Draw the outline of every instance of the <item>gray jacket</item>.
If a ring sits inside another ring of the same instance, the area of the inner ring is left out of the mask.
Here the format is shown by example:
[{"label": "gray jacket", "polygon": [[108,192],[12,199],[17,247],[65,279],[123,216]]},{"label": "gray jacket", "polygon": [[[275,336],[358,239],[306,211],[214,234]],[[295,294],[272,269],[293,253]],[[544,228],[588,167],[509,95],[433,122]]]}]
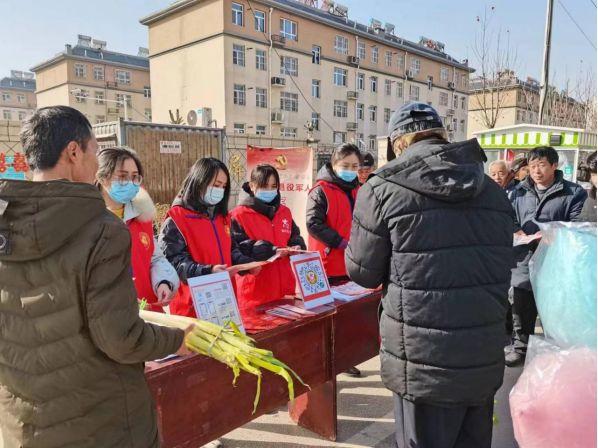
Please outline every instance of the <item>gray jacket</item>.
[{"label": "gray jacket", "polygon": [[[540,199],[536,191],[533,181],[529,176],[516,187],[510,197],[515,213],[515,232],[522,230],[529,236],[539,231],[538,223],[557,221],[575,221],[580,214],[584,203],[587,197],[587,192],[579,185],[564,179],[562,171],[557,170],[555,180],[553,184]],[[519,246],[515,248],[516,253],[517,265],[512,272],[512,286],[532,291],[529,275],[529,261],[538,245],[537,241],[527,245]]]},{"label": "gray jacket", "polygon": [[510,273],[513,262],[513,211],[504,191],[483,172],[481,148],[475,139],[451,144],[443,140],[429,139],[414,144],[402,155],[377,171],[361,188],[357,197],[350,240],[345,256],[347,271],[352,280],[366,287],[383,286],[383,309],[380,326],[382,340],[381,355],[383,383],[391,390],[408,400],[442,406],[476,405],[484,402],[501,386],[504,369],[504,334]]}]

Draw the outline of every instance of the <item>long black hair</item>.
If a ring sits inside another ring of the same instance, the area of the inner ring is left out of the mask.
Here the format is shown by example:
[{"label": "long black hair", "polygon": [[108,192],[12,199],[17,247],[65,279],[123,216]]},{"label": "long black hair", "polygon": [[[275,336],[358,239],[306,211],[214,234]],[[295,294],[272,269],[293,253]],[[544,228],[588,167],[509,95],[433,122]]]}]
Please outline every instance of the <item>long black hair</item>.
[{"label": "long black hair", "polygon": [[278,189],[280,189],[280,181],[279,174],[276,168],[271,165],[267,164],[260,164],[253,169],[250,176],[250,182],[254,183],[258,188],[262,188],[266,187],[271,176],[274,176],[276,183]]},{"label": "long black hair", "polygon": [[[597,173],[597,153],[596,151],[591,154],[587,157],[586,163],[588,167],[589,172],[595,174]],[[596,199],[597,193],[597,188],[596,186],[592,184],[592,187],[589,194],[592,199]]]},{"label": "long black hair", "polygon": [[215,206],[215,214],[220,214],[224,216],[228,213],[228,204],[231,188],[229,171],[223,162],[215,158],[202,158],[195,162],[184,181],[178,195],[185,206],[199,212],[210,206],[202,198],[220,169],[226,174],[227,179],[227,183],[223,200]]}]

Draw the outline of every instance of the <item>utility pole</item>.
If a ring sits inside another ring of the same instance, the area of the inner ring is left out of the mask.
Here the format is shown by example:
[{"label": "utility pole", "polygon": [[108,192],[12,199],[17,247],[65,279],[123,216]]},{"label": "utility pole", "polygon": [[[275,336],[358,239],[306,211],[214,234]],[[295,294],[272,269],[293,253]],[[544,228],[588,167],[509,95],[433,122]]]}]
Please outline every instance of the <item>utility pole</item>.
[{"label": "utility pole", "polygon": [[542,126],[547,93],[549,86],[549,76],[550,54],[553,12],[553,0],[548,0],[547,5],[546,25],[545,36],[544,57],[542,73],[542,80],[540,96],[540,100],[538,120],[538,124]]}]

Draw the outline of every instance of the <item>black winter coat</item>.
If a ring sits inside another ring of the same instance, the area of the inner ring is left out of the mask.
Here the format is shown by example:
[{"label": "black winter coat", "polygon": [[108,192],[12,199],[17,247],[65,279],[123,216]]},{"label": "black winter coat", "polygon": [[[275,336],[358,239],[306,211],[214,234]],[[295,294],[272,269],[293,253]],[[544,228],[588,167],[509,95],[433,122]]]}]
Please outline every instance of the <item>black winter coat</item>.
[{"label": "black winter coat", "polygon": [[439,139],[429,139],[412,144],[404,154],[377,171],[360,190],[355,209],[351,237],[345,257],[348,273],[352,280],[366,287],[375,287],[383,283],[383,309],[380,325],[382,344],[381,348],[382,378],[385,386],[407,400],[440,406],[477,405],[484,403],[502,384],[504,365],[504,336],[510,273],[513,262],[513,211],[504,191],[483,172],[481,148],[475,139],[451,144]]},{"label": "black winter coat", "polygon": [[[559,221],[575,221],[580,214],[584,203],[587,197],[587,192],[579,185],[564,179],[562,171],[557,170],[555,181],[544,195],[541,201],[535,189],[533,181],[529,176],[517,186],[510,197],[515,213],[515,232],[522,230],[528,235],[536,234],[540,229],[537,223]],[[529,262],[538,245],[537,241],[530,244],[516,247],[517,266],[512,271],[512,286],[532,291],[529,273]]]}]

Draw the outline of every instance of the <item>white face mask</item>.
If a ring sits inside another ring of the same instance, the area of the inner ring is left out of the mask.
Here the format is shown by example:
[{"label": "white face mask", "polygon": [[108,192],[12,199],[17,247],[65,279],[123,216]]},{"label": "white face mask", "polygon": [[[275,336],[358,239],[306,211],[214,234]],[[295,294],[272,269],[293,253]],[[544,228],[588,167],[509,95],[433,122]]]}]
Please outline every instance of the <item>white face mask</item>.
[{"label": "white face mask", "polygon": [[210,205],[216,205],[222,201],[224,197],[225,193],[225,189],[217,187],[209,186],[206,191],[203,197],[204,202]]}]

